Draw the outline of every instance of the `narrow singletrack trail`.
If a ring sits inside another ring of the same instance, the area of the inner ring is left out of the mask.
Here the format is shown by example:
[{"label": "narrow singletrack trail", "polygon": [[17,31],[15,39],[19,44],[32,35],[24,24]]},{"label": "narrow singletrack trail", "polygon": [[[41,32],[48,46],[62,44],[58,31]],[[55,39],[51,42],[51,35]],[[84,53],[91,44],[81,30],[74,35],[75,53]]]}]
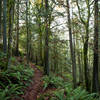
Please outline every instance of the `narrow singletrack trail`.
[{"label": "narrow singletrack trail", "polygon": [[32,64],[32,67],[34,70],[35,71],[33,79],[32,78],[33,81],[30,87],[28,87],[24,95],[22,96],[23,100],[37,100],[37,98],[38,94],[42,91],[42,87],[43,81],[42,83],[41,79],[43,75],[43,74],[39,69],[35,67],[36,66]]}]

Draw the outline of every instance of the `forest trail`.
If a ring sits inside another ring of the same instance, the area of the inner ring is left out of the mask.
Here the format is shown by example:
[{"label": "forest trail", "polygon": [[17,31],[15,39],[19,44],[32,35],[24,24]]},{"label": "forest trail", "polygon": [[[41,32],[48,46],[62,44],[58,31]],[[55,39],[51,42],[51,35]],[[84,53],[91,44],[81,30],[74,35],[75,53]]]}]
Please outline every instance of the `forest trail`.
[{"label": "forest trail", "polygon": [[37,100],[38,93],[39,94],[42,90],[42,83],[41,79],[43,75],[43,73],[37,68],[36,67],[36,66],[32,64],[33,65],[31,65],[35,72],[34,75],[33,80],[32,78],[33,81],[30,87],[28,87],[28,88],[23,96],[22,96],[24,100]]}]

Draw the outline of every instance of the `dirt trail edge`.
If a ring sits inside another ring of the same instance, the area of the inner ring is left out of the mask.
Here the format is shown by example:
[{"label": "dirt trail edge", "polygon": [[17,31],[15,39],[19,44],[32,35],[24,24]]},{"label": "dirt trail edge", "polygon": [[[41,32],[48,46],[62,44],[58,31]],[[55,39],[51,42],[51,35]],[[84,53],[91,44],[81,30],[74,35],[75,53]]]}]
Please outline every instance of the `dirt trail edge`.
[{"label": "dirt trail edge", "polygon": [[42,84],[43,84],[41,80],[43,74],[39,69],[34,66],[36,65],[32,65],[33,70],[34,68],[35,74],[34,72],[33,82],[30,87],[28,87],[27,91],[25,93],[22,97],[24,100],[37,100],[38,93],[39,94],[42,90]]}]

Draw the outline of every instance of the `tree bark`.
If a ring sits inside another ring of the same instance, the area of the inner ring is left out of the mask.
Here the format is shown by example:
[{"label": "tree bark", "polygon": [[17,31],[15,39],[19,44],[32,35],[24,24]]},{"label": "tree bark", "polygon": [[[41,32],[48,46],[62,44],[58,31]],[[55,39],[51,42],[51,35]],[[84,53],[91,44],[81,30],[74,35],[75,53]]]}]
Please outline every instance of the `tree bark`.
[{"label": "tree bark", "polygon": [[78,52],[78,60],[79,72],[79,82],[83,82],[83,78],[82,71],[81,60],[80,61],[81,56],[80,58],[80,52]]},{"label": "tree bark", "polygon": [[11,41],[12,43],[12,23],[13,25],[12,20],[13,10],[12,5],[14,4],[9,4],[9,25],[8,38],[8,58],[9,60],[12,54]]},{"label": "tree bark", "polygon": [[69,33],[70,45],[70,49],[71,55],[72,65],[72,69],[73,81],[73,85],[75,89],[76,87],[76,64],[74,51],[73,46],[72,35],[71,22],[70,17],[70,13],[69,0],[66,0],[67,4],[67,8],[68,22]]},{"label": "tree bark", "polygon": [[17,33],[16,46],[16,56],[19,56],[19,0],[17,0]]},{"label": "tree bark", "polygon": [[44,54],[46,55],[44,55],[45,69],[44,68],[45,74],[49,75],[49,44],[48,46],[49,42],[48,44],[49,40],[49,29],[48,16],[48,11],[49,11],[48,7],[49,9],[48,0],[45,0],[45,7],[47,14],[45,20],[45,26],[46,24],[45,29],[45,47]]},{"label": "tree bark", "polygon": [[94,9],[95,9],[94,22],[94,55],[93,68],[93,81],[92,92],[99,92],[99,87],[98,74],[98,0],[95,0]]},{"label": "tree bark", "polygon": [[[39,42],[39,46],[40,52],[39,50],[40,58],[40,65],[43,66],[43,62],[42,49],[42,34],[41,27],[41,23],[39,21],[39,35],[40,39]],[[40,17],[39,20],[41,21]]]},{"label": "tree bark", "polygon": [[82,18],[81,11],[78,0],[76,0],[76,2],[78,9],[79,17],[81,21],[85,28],[86,33],[85,37],[84,48],[83,46],[84,60],[84,67],[85,75],[84,73],[85,78],[86,90],[89,91],[90,91],[90,87],[88,75],[89,72],[88,67],[88,47],[89,33],[89,23],[91,14],[90,13],[90,6],[89,2],[90,4],[89,0],[87,0],[86,4],[87,6],[88,11],[87,9],[87,11],[88,15],[86,21]]},{"label": "tree bark", "polygon": [[0,0],[0,38],[1,36],[1,25],[2,13],[2,0]]},{"label": "tree bark", "polygon": [[88,35],[89,33],[87,28],[86,31],[86,40],[85,41],[83,50],[84,54],[84,64],[85,78],[86,90],[89,91],[90,89],[89,83],[88,72],[89,74],[88,65],[88,42],[89,36]]},{"label": "tree bark", "polygon": [[[100,23],[98,23],[98,55],[99,53],[98,60],[98,64],[99,76],[99,85],[100,83],[100,66],[99,68],[100,62]],[[100,4],[98,4],[98,8],[99,12],[100,12]],[[100,18],[99,16],[98,18],[98,22],[100,22]],[[100,17],[100,13],[99,14]]]},{"label": "tree bark", "polygon": [[6,9],[7,11],[7,0],[3,0],[3,49],[4,53],[7,53],[7,42],[6,29],[6,23],[7,13]]},{"label": "tree bark", "polygon": [[27,38],[27,64],[29,64],[29,29],[28,16],[28,1],[26,1],[26,26]]}]

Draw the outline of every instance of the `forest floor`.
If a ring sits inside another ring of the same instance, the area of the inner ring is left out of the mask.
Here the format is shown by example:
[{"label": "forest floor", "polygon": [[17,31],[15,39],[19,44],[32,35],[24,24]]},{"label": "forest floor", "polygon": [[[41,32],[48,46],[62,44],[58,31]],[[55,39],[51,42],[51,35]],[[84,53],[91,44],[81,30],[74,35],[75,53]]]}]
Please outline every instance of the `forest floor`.
[{"label": "forest floor", "polygon": [[34,76],[32,80],[31,86],[26,89],[25,94],[21,97],[25,100],[37,100],[37,95],[38,97],[39,93],[41,93],[43,89],[41,88],[43,88],[43,84],[42,80],[43,72],[40,71],[35,65],[31,64],[31,65],[34,70],[35,71]]},{"label": "forest floor", "polygon": [[44,84],[42,79],[43,77],[43,71],[38,68],[38,67],[31,63],[30,62],[30,66],[34,69],[34,75],[32,79],[31,78],[32,81],[30,86],[26,88],[23,95],[19,97],[22,97],[20,99],[16,99],[16,98],[12,100],[49,100],[49,96],[46,96],[46,97],[42,99],[42,98],[39,97],[42,95],[48,93],[52,91],[55,91],[56,89],[57,88],[53,88],[50,86],[45,89],[43,88],[43,84]]},{"label": "forest floor", "polygon": [[43,99],[39,99],[40,95],[43,94],[48,93],[52,91],[55,91],[57,89],[55,88],[49,87],[45,89],[43,89],[43,83],[42,79],[43,75],[43,72],[34,65],[32,63],[31,66],[34,70],[35,71],[34,76],[32,80],[31,86],[27,88],[23,96],[22,95],[23,100],[49,100],[49,96],[48,96]]}]

